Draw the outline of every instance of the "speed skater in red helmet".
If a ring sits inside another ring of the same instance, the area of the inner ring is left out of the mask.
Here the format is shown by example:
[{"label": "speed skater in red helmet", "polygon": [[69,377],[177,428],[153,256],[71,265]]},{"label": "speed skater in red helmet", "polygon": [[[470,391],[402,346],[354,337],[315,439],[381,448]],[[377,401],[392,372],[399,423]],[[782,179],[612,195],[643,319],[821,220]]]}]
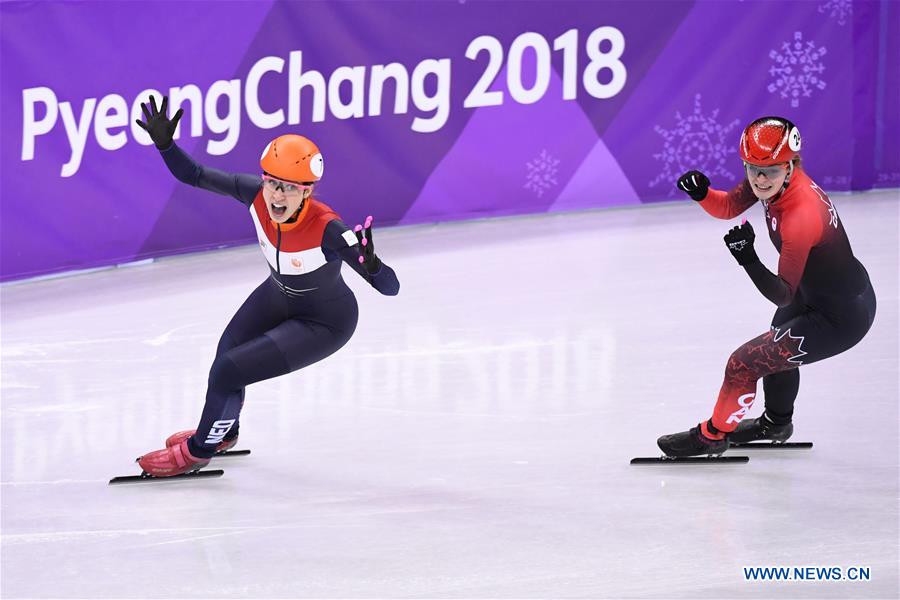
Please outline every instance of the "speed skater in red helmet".
[{"label": "speed skater in red helmet", "polygon": [[167,97],[158,108],[152,95],[148,105],[142,105],[146,119],[137,123],[148,132],[170,171],[179,181],[233,198],[247,206],[263,253],[270,267],[270,275],[247,298],[222,333],[209,374],[205,403],[197,429],[175,433],[166,440],[166,447],[140,457],[139,466],[152,477],[167,477],[194,471],[206,466],[216,453],[232,448],[237,439],[240,413],[248,385],[304,368],[331,355],[347,343],[356,329],[358,314],[356,298],[341,276],[341,264],[346,263],[382,295],[398,295],[400,285],[393,270],[375,254],[372,231],[372,216],[351,230],[333,210],[313,196],[314,187],[324,174],[324,160],[318,146],[300,134],[281,135],[266,146],[260,160],[261,174],[230,174],[198,164],[172,141],[182,109],[170,120],[167,115]]},{"label": "speed skater in red helmet", "polygon": [[[779,254],[777,273],[772,273],[759,259],[754,249],[755,233],[748,220],[733,228],[724,236],[725,245],[762,295],[778,307],[768,330],[737,348],[727,360],[723,382],[711,417],[689,431],[660,437],[657,444],[670,457],[723,453],[731,443],[765,440],[786,441],[792,434],[793,405],[799,390],[800,366],[841,354],[861,341],[873,323],[877,301],[866,269],[853,253],[842,221],[830,198],[802,169],[800,155],[802,141],[798,128],[786,118],[765,116],[749,124],[740,137],[739,150],[747,177],[730,192],[711,189],[709,179],[700,171],[690,171],[681,176],[676,184],[713,217],[732,220],[758,202],[762,203],[768,235]],[[766,408],[760,418],[744,421],[756,397],[758,380],[762,379]]]}]

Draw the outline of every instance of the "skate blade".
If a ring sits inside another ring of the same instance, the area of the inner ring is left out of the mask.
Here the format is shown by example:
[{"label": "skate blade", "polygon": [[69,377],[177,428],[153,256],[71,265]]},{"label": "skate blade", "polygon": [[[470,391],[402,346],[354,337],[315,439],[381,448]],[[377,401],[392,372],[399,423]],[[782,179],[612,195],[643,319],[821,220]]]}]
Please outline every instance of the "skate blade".
[{"label": "skate blade", "polygon": [[251,454],[251,449],[243,449],[241,450],[228,450],[221,452],[216,453],[213,457],[245,456]]},{"label": "skate blade", "polygon": [[763,442],[754,442],[732,443],[729,448],[738,449],[810,449],[814,446],[812,442],[776,442],[767,441]]},{"label": "skate blade", "polygon": [[662,457],[639,457],[631,459],[630,465],[658,465],[681,464],[699,464],[710,465],[733,464],[741,464],[749,462],[749,457],[745,456],[733,456],[710,455],[706,456],[676,457],[660,456]]},{"label": "skate blade", "polygon": [[114,477],[109,480],[109,485],[113,485],[135,483],[145,483],[154,482],[175,481],[189,479],[196,479],[215,478],[220,477],[225,473],[222,469],[216,470],[201,470],[168,477],[154,477],[145,472],[139,475]]}]

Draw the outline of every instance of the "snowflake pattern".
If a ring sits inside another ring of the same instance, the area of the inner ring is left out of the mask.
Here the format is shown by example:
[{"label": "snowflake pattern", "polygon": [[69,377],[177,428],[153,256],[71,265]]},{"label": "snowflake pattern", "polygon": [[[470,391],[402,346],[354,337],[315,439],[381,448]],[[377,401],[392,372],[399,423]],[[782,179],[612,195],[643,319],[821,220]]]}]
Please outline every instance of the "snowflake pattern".
[{"label": "snowflake pattern", "polygon": [[714,109],[710,115],[703,115],[701,104],[701,95],[696,93],[693,113],[684,118],[678,110],[675,114],[676,127],[669,131],[656,124],[655,131],[662,136],[664,143],[662,152],[652,155],[663,162],[663,171],[648,184],[652,187],[662,184],[668,187],[670,196],[675,194],[677,190],[674,184],[678,177],[685,172],[692,169],[700,170],[711,178],[718,176],[731,180],[735,177],[724,166],[729,154],[736,154],[736,134],[730,133],[740,122],[736,119],[724,125],[718,122],[719,109]]},{"label": "snowflake pattern", "polygon": [[818,6],[818,12],[823,14],[827,12],[830,18],[836,18],[839,25],[843,26],[852,15],[853,11],[852,4],[852,0],[827,0]]},{"label": "snowflake pattern", "polygon": [[769,84],[767,89],[771,93],[779,92],[782,99],[791,98],[791,108],[798,108],[801,96],[810,98],[814,89],[823,90],[826,86],[826,82],[820,78],[826,67],[821,61],[827,52],[825,47],[816,47],[815,43],[810,41],[804,43],[802,33],[798,31],[794,35],[794,42],[784,42],[781,47],[781,51],[774,50],[770,51],[769,56],[774,62],[769,71],[770,75],[774,78],[774,82]]},{"label": "snowflake pattern", "polygon": [[539,198],[542,197],[545,191],[558,184],[556,177],[560,160],[555,158],[545,150],[542,150],[539,156],[533,160],[526,163],[526,167],[528,171],[524,188],[532,190]]}]

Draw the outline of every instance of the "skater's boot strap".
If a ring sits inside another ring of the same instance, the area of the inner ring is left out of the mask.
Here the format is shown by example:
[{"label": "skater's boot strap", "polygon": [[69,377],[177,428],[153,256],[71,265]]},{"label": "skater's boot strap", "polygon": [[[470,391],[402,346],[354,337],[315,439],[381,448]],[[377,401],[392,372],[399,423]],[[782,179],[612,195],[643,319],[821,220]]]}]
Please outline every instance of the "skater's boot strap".
[{"label": "skater's boot strap", "polygon": [[711,420],[703,422],[699,425],[701,435],[709,440],[718,441],[725,439],[725,433],[718,430],[712,425]]},{"label": "skater's boot strap", "polygon": [[189,461],[185,460],[184,453],[188,453],[183,448],[183,444],[179,444],[173,447],[173,455],[175,459],[178,468],[184,467]]},{"label": "skater's boot strap", "polygon": [[193,456],[188,449],[187,440],[185,440],[173,448],[175,460],[178,467],[181,468],[187,465],[204,462],[204,459]]}]

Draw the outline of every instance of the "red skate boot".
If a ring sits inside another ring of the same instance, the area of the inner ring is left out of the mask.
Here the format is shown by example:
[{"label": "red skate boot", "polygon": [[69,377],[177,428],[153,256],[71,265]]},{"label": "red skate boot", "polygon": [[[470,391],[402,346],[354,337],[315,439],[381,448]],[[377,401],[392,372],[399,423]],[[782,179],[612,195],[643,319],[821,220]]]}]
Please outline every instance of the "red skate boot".
[{"label": "red skate boot", "polygon": [[[165,442],[167,448],[177,445],[190,438],[195,434],[196,430],[184,430],[171,435]],[[229,450],[235,446],[239,437],[237,435],[231,439],[225,439],[216,446],[216,454],[220,454]]]},{"label": "red skate boot", "polygon": [[181,442],[163,449],[151,452],[139,458],[138,463],[145,473],[153,477],[169,477],[199,470],[209,464],[210,459],[197,458],[190,454],[187,443],[187,437]]}]

